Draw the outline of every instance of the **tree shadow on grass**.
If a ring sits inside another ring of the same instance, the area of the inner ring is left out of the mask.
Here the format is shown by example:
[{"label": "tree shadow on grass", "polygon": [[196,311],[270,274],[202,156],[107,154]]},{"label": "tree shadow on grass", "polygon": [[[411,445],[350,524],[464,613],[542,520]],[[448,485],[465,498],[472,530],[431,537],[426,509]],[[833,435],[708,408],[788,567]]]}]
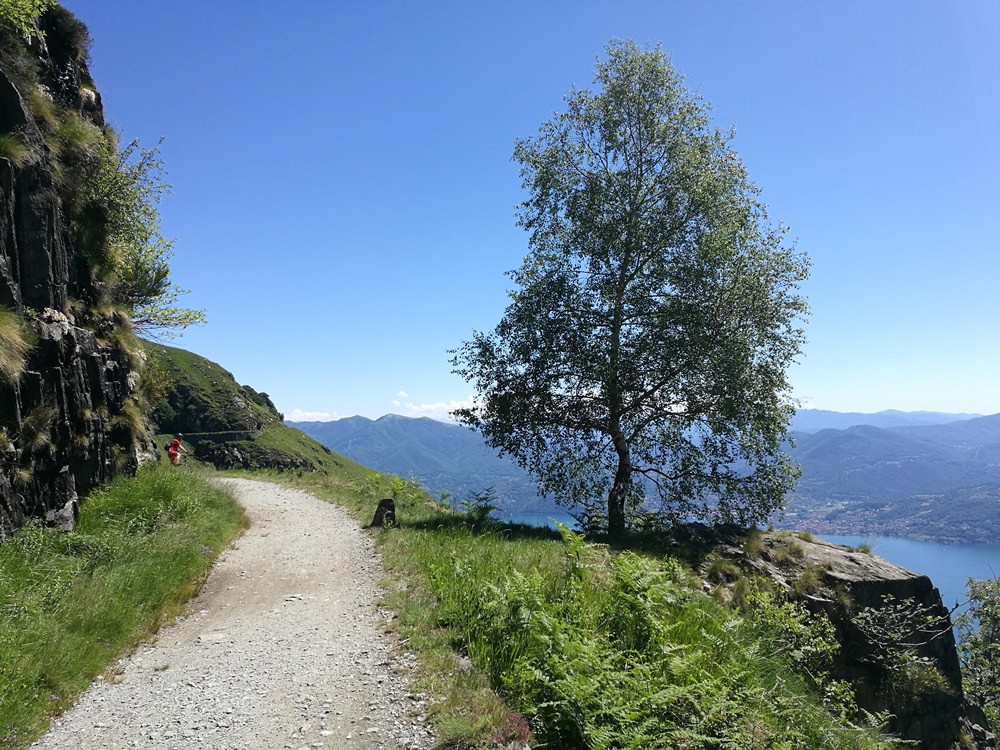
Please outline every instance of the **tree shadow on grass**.
[{"label": "tree shadow on grass", "polygon": [[413,521],[400,520],[400,527],[420,531],[455,531],[464,530],[474,535],[494,534],[511,539],[549,540],[558,541],[561,537],[557,530],[550,528],[518,523],[508,523],[490,518],[483,519],[473,518],[466,514],[456,512],[454,515],[444,515],[433,519]]},{"label": "tree shadow on grass", "polygon": [[[711,524],[691,522],[676,524],[663,528],[632,532],[621,538],[610,538],[606,533],[596,532],[582,533],[589,544],[605,546],[613,552],[631,551],[654,557],[672,557],[694,569],[721,547],[742,548],[750,536],[757,531],[754,527],[747,528],[732,524]],[[416,520],[397,518],[400,527],[424,532],[446,532],[463,531],[474,535],[493,535],[510,540],[559,541],[562,537],[560,531],[552,527],[502,521],[483,511],[463,512],[459,510],[446,510],[432,518]]]}]

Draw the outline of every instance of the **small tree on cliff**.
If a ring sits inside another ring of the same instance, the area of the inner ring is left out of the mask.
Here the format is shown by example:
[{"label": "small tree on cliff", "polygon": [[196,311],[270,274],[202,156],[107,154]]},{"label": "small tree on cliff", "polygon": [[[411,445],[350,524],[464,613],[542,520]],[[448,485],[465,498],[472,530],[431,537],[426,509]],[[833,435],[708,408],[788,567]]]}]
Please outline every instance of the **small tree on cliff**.
[{"label": "small tree on cliff", "polygon": [[56,4],[56,0],[0,0],[0,24],[9,25],[22,34],[30,34],[33,30],[35,21],[44,11]]},{"label": "small tree on cliff", "polygon": [[764,205],[724,133],[710,126],[704,103],[683,88],[680,78],[661,49],[641,50],[631,42],[612,42],[595,72],[600,91],[572,90],[566,111],[541,125],[539,136],[517,142],[515,154],[529,198],[520,207],[519,222],[530,234],[529,253],[520,269],[510,274],[518,287],[499,325],[490,333],[477,332],[452,353],[453,370],[478,387],[478,404],[454,414],[534,475],[540,490],[568,505],[595,511],[605,497],[609,533],[621,534],[626,526],[626,508],[648,502],[662,521],[688,518],[749,523],[765,518],[780,507],[797,474],[780,448],[792,412],[785,369],[801,349],[806,304],[796,291],[809,272],[806,258],[783,244],[784,229],[770,227]]},{"label": "small tree on cliff", "polygon": [[173,255],[173,242],[161,236],[157,205],[170,186],[164,182],[164,166],[158,148],[142,149],[137,141],[133,141],[118,152],[111,143],[89,188],[91,202],[104,207],[102,215],[107,217],[107,252],[114,268],[111,290],[115,301],[128,307],[133,327],[139,332],[154,338],[170,338],[175,330],[205,323],[204,311],[181,307],[178,303],[180,297],[188,292],[171,281],[169,261]]},{"label": "small tree on cliff", "polygon": [[1000,727],[1000,577],[985,580],[969,579],[967,587],[968,603],[966,610],[956,620],[960,636],[959,651],[962,663],[963,688],[966,694],[983,709],[994,728]]}]

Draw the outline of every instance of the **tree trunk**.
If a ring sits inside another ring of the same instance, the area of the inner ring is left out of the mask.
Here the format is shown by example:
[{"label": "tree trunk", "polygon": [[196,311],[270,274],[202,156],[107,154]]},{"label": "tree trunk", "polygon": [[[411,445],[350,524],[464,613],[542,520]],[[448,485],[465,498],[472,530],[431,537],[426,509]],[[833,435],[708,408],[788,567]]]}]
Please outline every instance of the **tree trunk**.
[{"label": "tree trunk", "polygon": [[[615,471],[615,480],[608,495],[608,536],[614,539],[621,539],[625,534],[625,501],[628,497],[628,489],[632,481],[632,456],[627,439],[622,428],[617,382],[612,382],[608,392],[615,407],[612,411],[612,416],[608,424],[608,433],[611,437],[611,442],[618,457],[618,467]],[[612,344],[612,353],[617,356],[618,344]]]},{"label": "tree trunk", "polygon": [[627,494],[627,483],[620,483],[618,476],[619,472],[611,489],[608,496],[608,534],[611,539],[619,539],[623,537],[625,533],[625,524],[624,513],[625,501]]},{"label": "tree trunk", "polygon": [[629,449],[624,440],[616,441],[616,449],[619,461],[612,487],[608,495],[608,536],[616,540],[625,536],[625,507],[631,480],[632,469]]}]

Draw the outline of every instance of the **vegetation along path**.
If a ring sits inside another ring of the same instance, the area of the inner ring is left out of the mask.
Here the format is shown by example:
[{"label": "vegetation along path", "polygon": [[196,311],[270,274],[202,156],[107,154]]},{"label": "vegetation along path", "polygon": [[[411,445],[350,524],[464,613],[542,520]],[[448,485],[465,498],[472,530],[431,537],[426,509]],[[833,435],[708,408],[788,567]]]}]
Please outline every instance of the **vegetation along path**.
[{"label": "vegetation along path", "polygon": [[406,658],[395,652],[379,621],[386,615],[377,606],[381,568],[364,533],[344,510],[299,491],[255,480],[220,478],[246,508],[252,523],[245,535],[221,556],[186,617],[162,629],[155,642],[139,648],[85,694],[34,748],[211,748],[215,750],[272,750],[276,748],[429,748],[435,742],[421,715],[423,698],[408,691]]}]

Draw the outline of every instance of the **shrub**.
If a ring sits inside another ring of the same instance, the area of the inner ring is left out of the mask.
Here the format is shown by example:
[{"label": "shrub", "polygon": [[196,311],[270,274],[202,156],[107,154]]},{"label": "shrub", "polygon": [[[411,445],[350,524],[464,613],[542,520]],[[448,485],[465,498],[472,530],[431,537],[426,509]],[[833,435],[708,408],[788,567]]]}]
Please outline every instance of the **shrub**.
[{"label": "shrub", "polygon": [[36,343],[34,333],[25,321],[15,311],[0,307],[0,382],[11,386],[18,381],[26,365],[26,357]]},{"label": "shrub", "polygon": [[13,163],[15,167],[22,167],[30,160],[31,152],[20,136],[15,133],[0,133],[0,156],[8,159]]},{"label": "shrub", "polygon": [[55,0],[0,0],[0,24],[11,26],[23,34],[27,34],[33,31],[36,19],[46,10],[57,4]]}]

